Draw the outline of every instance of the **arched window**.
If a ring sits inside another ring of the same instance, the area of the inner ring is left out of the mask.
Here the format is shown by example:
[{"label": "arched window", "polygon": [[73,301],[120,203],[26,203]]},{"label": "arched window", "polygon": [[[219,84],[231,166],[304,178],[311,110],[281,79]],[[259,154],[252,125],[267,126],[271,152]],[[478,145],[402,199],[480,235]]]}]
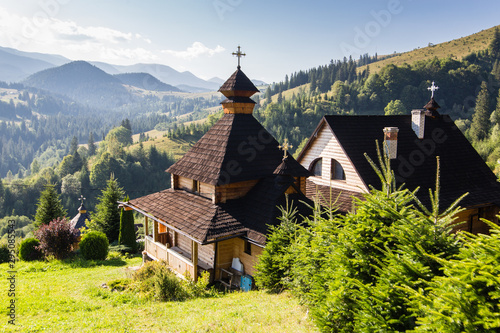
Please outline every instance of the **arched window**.
[{"label": "arched window", "polygon": [[334,159],[332,159],[331,162],[331,179],[334,180],[345,180],[345,174],[343,168],[339,162]]},{"label": "arched window", "polygon": [[316,158],[311,164],[309,169],[314,176],[322,177],[322,158]]}]

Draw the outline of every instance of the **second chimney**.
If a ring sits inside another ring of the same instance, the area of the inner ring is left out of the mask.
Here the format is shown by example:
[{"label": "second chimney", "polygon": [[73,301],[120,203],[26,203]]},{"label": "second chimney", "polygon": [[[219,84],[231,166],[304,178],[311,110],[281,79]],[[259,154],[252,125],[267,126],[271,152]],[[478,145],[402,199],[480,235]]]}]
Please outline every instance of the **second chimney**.
[{"label": "second chimney", "polygon": [[399,129],[396,127],[386,127],[383,129],[384,135],[384,149],[386,153],[390,159],[396,159],[397,157],[397,151],[398,135]]},{"label": "second chimney", "polygon": [[413,110],[411,111],[412,115],[412,128],[416,135],[417,135],[418,139],[423,139],[424,137],[425,123],[425,110],[420,110],[416,109],[418,110]]}]

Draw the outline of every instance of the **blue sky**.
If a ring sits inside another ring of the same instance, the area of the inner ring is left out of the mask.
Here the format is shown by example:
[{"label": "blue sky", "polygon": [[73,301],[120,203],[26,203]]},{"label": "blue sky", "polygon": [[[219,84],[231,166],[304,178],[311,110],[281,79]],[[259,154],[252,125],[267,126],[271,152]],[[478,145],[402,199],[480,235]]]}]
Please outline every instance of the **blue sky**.
[{"label": "blue sky", "polygon": [[11,47],[25,51],[60,54],[71,59],[102,61],[114,64],[157,63],[168,65],[179,71],[189,70],[194,74],[206,79],[216,76],[225,79],[235,70],[236,60],[230,55],[239,44],[247,55],[242,61],[242,68],[249,77],[270,82],[283,80],[285,75],[300,70],[326,64],[332,59],[341,59],[351,53],[355,59],[361,54],[385,54],[405,51],[462,37],[500,24],[500,0],[473,1],[427,0],[354,0],[350,1],[322,0],[299,1],[293,0],[174,0],[33,0],[13,1],[0,0],[0,46]]}]

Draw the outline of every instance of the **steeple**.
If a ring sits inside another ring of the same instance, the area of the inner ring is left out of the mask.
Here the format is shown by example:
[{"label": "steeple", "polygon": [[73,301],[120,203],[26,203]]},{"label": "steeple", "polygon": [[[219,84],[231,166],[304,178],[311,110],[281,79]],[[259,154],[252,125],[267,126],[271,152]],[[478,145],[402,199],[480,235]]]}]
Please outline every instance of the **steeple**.
[{"label": "steeple", "polygon": [[254,94],[259,91],[247,76],[242,72],[240,64],[240,58],[246,54],[241,52],[239,45],[238,47],[238,51],[231,54],[238,56],[238,64],[237,69],[218,90],[227,98],[221,103],[225,114],[252,114],[255,103],[250,97]]},{"label": "steeple", "polygon": [[431,97],[430,101],[423,107],[427,110],[425,115],[433,117],[439,116],[439,114],[437,111],[438,108],[440,108],[439,104],[435,101],[434,96],[435,91],[439,89],[439,87],[435,86],[435,82],[433,80],[431,87],[428,87],[428,90],[431,91]]}]

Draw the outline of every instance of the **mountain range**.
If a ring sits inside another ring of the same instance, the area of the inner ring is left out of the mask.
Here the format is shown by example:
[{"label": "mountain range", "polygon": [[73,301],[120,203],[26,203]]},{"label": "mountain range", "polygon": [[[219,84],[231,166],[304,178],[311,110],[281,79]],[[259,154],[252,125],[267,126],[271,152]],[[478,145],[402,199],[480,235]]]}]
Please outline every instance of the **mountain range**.
[{"label": "mountain range", "polygon": [[[140,63],[127,66],[110,64],[102,62],[88,62],[106,73],[111,75],[137,73],[148,74],[155,78],[152,80],[149,76],[147,79],[149,83],[155,81],[155,86],[161,86],[164,92],[168,85],[174,87],[173,91],[200,92],[217,90],[224,81],[216,77],[205,81],[188,71],[180,72],[168,66],[159,64],[146,64]],[[72,62],[72,60],[59,55],[27,52],[5,47],[0,47],[0,81],[9,82],[30,82],[25,79],[38,72],[55,68]],[[261,85],[266,83],[256,80],[254,80],[255,85]],[[128,80],[132,79],[129,75]],[[134,78],[137,80],[138,76]]]}]

